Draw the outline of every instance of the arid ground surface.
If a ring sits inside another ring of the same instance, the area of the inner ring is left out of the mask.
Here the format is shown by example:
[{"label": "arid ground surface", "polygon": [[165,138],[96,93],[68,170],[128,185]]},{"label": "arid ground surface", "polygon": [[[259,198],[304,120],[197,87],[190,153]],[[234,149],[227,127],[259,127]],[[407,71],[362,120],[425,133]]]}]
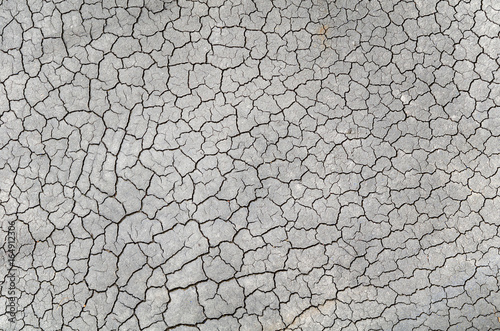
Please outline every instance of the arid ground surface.
[{"label": "arid ground surface", "polygon": [[500,222],[500,2],[496,0],[321,0],[308,1],[228,0],[171,1],[149,0],[72,0],[66,1],[0,0],[0,218],[2,228],[0,330],[114,330],[239,331],[309,330],[500,330],[499,312]]}]

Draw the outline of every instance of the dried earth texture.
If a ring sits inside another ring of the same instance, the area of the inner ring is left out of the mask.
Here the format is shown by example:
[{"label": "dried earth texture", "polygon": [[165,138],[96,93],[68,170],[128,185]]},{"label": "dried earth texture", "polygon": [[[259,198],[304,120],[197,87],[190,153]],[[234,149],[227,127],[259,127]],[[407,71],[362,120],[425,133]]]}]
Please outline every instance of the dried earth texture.
[{"label": "dried earth texture", "polygon": [[[0,216],[3,231],[0,277],[3,281],[0,303],[0,328],[4,330],[226,330],[231,331],[318,330],[498,330],[500,246],[500,88],[499,59],[500,3],[496,0],[323,0],[305,1],[229,0],[171,1],[149,0],[72,0],[66,1],[0,0]],[[15,224],[17,322],[8,321],[7,234],[9,224]]]}]

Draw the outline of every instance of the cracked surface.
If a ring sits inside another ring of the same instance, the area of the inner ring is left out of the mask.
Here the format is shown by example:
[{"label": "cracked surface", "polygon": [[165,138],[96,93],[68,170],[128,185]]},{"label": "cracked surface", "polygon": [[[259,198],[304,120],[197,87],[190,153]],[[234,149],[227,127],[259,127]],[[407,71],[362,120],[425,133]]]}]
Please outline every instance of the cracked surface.
[{"label": "cracked surface", "polygon": [[[22,1],[0,1],[0,217],[4,231],[15,220],[18,242],[19,293],[17,323],[9,324],[2,296],[0,327],[11,330],[499,330],[500,204],[500,75],[500,6],[496,0],[379,0],[297,1],[203,0],[197,1],[121,0]],[[6,265],[6,253],[2,251],[2,265]],[[8,270],[0,268],[3,280]]]}]

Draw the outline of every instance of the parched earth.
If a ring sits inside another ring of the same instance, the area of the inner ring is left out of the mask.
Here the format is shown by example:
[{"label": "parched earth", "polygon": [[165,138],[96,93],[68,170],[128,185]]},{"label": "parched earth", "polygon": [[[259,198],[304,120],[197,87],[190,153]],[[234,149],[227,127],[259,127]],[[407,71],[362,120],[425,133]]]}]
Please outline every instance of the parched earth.
[{"label": "parched earth", "polygon": [[[72,0],[68,1],[0,0],[0,219],[2,223],[0,330],[241,330],[500,330],[499,312],[500,222],[500,3],[496,0],[233,0],[166,1],[154,0]],[[15,229],[15,244],[8,246],[9,225]],[[9,294],[9,272],[14,273],[14,295]],[[16,306],[15,323],[7,307],[13,299]]]}]

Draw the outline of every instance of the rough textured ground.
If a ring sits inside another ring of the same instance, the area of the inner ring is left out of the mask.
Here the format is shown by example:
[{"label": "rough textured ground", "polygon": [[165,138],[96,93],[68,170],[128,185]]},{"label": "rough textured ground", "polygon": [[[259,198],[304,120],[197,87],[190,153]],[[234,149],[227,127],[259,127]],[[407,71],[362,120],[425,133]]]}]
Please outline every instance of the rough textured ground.
[{"label": "rough textured ground", "polygon": [[[499,289],[500,159],[500,3],[495,0],[324,0],[304,1],[225,0],[175,1],[143,0],[65,1],[0,0],[0,215],[3,231],[15,223],[18,311],[15,324],[5,315],[7,282],[2,283],[0,328],[6,330],[463,330],[498,330]],[[5,280],[8,254],[3,246],[0,275]]]}]

